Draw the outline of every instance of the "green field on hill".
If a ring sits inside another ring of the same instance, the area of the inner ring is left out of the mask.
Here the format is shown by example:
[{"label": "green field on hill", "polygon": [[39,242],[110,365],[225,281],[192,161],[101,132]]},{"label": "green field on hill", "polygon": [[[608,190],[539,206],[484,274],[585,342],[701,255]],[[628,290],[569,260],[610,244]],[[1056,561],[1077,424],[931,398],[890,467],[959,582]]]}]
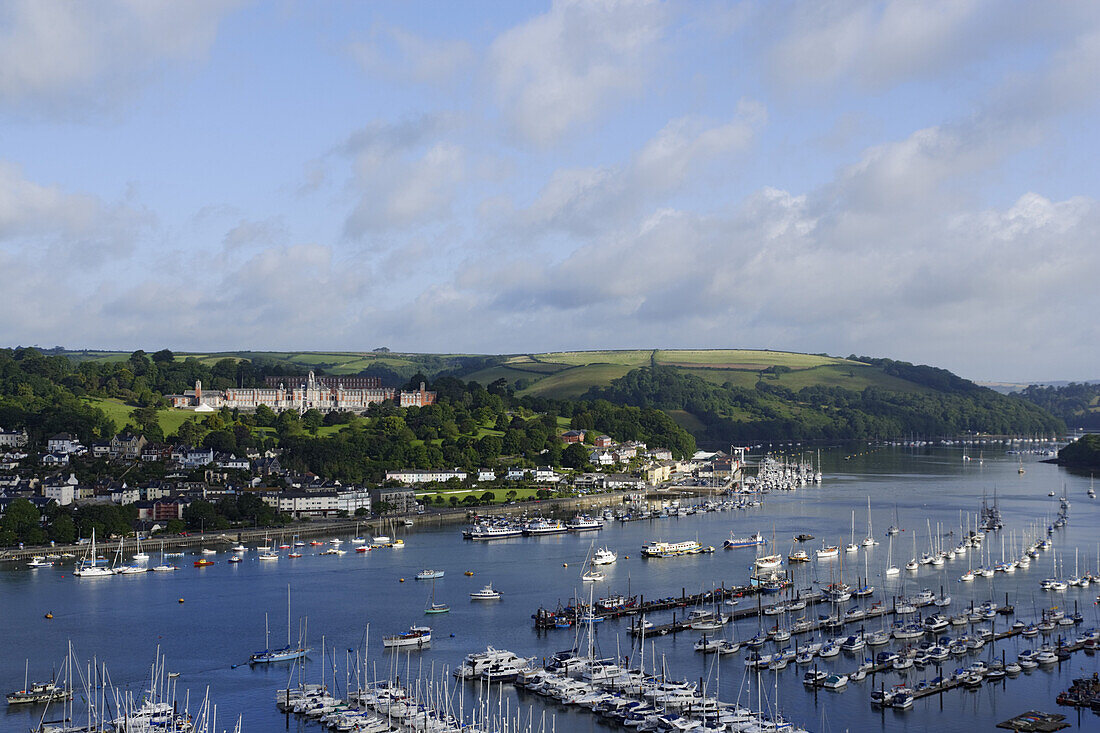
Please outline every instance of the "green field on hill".
[{"label": "green field on hill", "polygon": [[[122,430],[129,421],[131,413],[135,408],[117,399],[109,398],[83,397],[84,401],[100,409],[114,422],[117,429]],[[201,417],[190,411],[171,409],[163,409],[158,411],[158,421],[165,435],[175,433],[183,423],[190,418]]]}]

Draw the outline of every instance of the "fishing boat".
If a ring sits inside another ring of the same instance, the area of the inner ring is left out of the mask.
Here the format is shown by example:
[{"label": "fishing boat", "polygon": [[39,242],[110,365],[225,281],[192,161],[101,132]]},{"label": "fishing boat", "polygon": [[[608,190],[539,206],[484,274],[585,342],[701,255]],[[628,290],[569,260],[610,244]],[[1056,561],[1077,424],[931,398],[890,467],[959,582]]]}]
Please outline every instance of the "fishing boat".
[{"label": "fishing boat", "polygon": [[29,659],[25,665],[25,680],[23,689],[7,694],[6,698],[9,705],[28,704],[36,704],[67,700],[72,698],[72,691],[58,684],[54,681],[29,683]]},{"label": "fishing boat", "polygon": [[591,563],[594,566],[607,565],[614,564],[617,560],[617,555],[605,547],[596,551],[592,558]]},{"label": "fishing boat", "polygon": [[793,550],[788,556],[788,561],[794,563],[809,562],[811,558],[807,552],[801,548],[797,550]]},{"label": "fishing boat", "polygon": [[425,569],[416,574],[416,580],[432,580],[444,577],[445,571],[441,570]]},{"label": "fishing boat", "polygon": [[738,549],[765,545],[766,541],[759,531],[748,537],[737,537],[731,532],[730,537],[723,542],[724,549]]},{"label": "fishing boat", "polygon": [[826,546],[814,552],[817,559],[825,559],[838,557],[839,553],[839,546]]},{"label": "fishing boat", "polygon": [[97,560],[95,545],[95,531],[93,528],[90,544],[90,548],[83,561],[74,570],[72,574],[78,577],[96,578],[97,577],[108,577],[114,574],[110,568],[96,564]]},{"label": "fishing boat", "polygon": [[421,649],[430,645],[431,637],[431,628],[426,626],[414,626],[410,627],[408,632],[401,634],[386,636],[383,637],[383,646],[386,648],[414,648]]},{"label": "fishing boat", "polygon": [[238,555],[233,555],[226,561],[229,563],[234,564],[242,562],[242,557]]},{"label": "fishing boat", "polygon": [[477,592],[470,593],[471,600],[500,600],[502,594],[492,587],[492,583],[490,583]]},{"label": "fishing boat", "polygon": [[265,612],[265,650],[250,655],[249,661],[250,665],[271,663],[297,660],[306,657],[310,650],[300,643],[295,647],[291,642],[291,600],[290,587],[288,584],[287,609],[287,623],[288,643],[284,648],[271,650],[269,636],[268,617]]},{"label": "fishing boat", "polygon": [[30,562],[25,563],[27,567],[35,568],[42,567],[49,567],[53,565],[53,561],[47,559],[43,556],[33,556]]}]

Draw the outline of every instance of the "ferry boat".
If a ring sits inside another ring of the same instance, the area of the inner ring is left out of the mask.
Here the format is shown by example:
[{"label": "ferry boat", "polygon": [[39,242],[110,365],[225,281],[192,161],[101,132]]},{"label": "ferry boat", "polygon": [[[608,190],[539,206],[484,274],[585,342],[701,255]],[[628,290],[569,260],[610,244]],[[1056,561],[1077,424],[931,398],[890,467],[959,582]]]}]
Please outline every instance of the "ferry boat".
[{"label": "ferry boat", "polygon": [[731,531],[730,538],[724,541],[723,546],[726,549],[736,549],[761,546],[766,544],[764,537],[758,532],[748,537],[735,537]]},{"label": "ferry boat", "polygon": [[558,520],[554,520],[536,519],[525,524],[522,530],[522,534],[526,536],[536,536],[557,534],[567,532],[568,530],[567,526]]},{"label": "ferry boat", "polygon": [[473,526],[464,536],[468,539],[478,541],[487,541],[501,539],[518,537],[524,535],[523,528],[515,527],[508,525],[489,525],[479,524]]},{"label": "ferry boat", "polygon": [[704,547],[697,541],[688,541],[676,543],[671,543],[659,541],[654,541],[642,546],[641,552],[644,557],[663,558],[704,553],[715,551],[713,547]]},{"label": "ferry boat", "polygon": [[426,626],[417,626],[415,625],[410,627],[408,632],[401,634],[386,636],[383,637],[383,646],[386,648],[402,648],[415,647],[419,649],[430,645],[431,637],[431,628]]},{"label": "ferry boat", "polygon": [[605,547],[596,551],[590,563],[595,566],[602,565],[609,565],[615,563],[617,560],[617,554]]},{"label": "ferry boat", "polygon": [[600,530],[603,528],[603,523],[599,520],[591,517],[580,515],[576,515],[566,526],[568,531],[573,532]]}]

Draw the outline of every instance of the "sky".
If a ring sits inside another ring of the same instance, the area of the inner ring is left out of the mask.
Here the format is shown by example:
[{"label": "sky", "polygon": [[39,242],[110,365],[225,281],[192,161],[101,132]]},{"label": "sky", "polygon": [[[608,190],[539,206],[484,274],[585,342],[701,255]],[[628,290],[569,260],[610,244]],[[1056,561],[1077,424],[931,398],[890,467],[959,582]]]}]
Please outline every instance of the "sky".
[{"label": "sky", "polygon": [[879,356],[945,367],[972,379],[1014,381],[1100,378],[1100,207],[1098,203],[1100,2],[953,0],[915,2],[568,0],[548,2],[248,2],[240,0],[6,0],[0,7],[0,344],[158,350],[318,350],[501,353],[614,348],[755,348]]}]

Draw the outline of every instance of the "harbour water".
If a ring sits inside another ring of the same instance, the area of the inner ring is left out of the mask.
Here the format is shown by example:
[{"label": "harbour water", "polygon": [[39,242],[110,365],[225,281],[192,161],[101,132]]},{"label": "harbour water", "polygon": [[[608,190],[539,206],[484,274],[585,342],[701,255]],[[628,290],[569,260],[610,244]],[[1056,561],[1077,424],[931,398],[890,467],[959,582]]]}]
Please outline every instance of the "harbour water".
[{"label": "harbour water", "polygon": [[[930,546],[928,527],[946,534],[945,548],[958,544],[966,514],[977,515],[984,494],[992,502],[994,490],[1006,527],[986,539],[986,550],[999,562],[1003,535],[1007,556],[1018,557],[1023,532],[1053,521],[1063,489],[1071,502],[1068,524],[1052,536],[1065,576],[1073,574],[1076,547],[1081,571],[1098,572],[1100,504],[1086,494],[1091,479],[1024,455],[1021,475],[1017,457],[993,447],[965,462],[959,448],[888,448],[823,451],[823,484],[767,495],[763,507],[626,523],[609,522],[602,531],[478,543],[463,540],[458,527],[398,529],[406,548],[321,556],[319,547],[305,547],[301,558],[260,563],[254,548],[235,566],[220,552],[211,567],[193,568],[193,555],[176,559],[179,571],[93,579],[72,578],[70,566],[34,569],[11,563],[0,569],[0,682],[7,691],[21,689],[27,657],[33,679],[47,679],[72,643],[79,659],[95,658],[107,665],[113,682],[139,693],[159,646],[183,687],[202,697],[208,685],[221,721],[244,715],[244,731],[321,729],[276,711],[272,693],[289,682],[290,664],[248,667],[248,655],[263,648],[266,612],[274,647],[286,642],[286,586],[292,587],[293,639],[297,641],[299,618],[307,617],[311,654],[304,671],[307,681],[321,681],[321,635],[328,649],[325,675],[333,677],[330,655],[335,648],[337,685],[343,688],[346,662],[361,647],[369,623],[369,668],[385,678],[393,661],[382,649],[381,637],[423,622],[434,627],[431,649],[401,656],[400,668],[425,675],[489,645],[540,658],[574,645],[576,629],[537,632],[530,617],[540,606],[553,607],[578,595],[643,594],[648,599],[747,583],[753,548],[665,559],[642,559],[638,550],[644,542],[695,540],[720,548],[724,538],[762,532],[776,553],[788,554],[794,534],[814,534],[806,549],[849,542],[853,510],[857,544],[867,533],[867,497],[877,546],[794,569],[796,587],[819,587],[841,572],[850,584],[867,569],[878,600],[927,588],[953,596],[947,612],[957,613],[971,602],[1010,600],[1022,620],[1037,620],[1042,609],[1054,606],[1084,614],[1084,624],[1057,630],[1072,637],[1083,628],[1099,627],[1096,586],[1053,594],[1039,589],[1039,580],[1052,575],[1053,552],[1046,551],[1026,569],[960,584],[958,577],[979,559],[976,552],[888,580],[882,576],[889,544],[885,531],[897,515],[904,531],[893,539],[894,562],[901,565]],[[698,631],[646,641],[646,668],[656,660],[673,677],[704,681],[714,691],[716,664],[721,666],[719,697],[755,706],[759,698],[810,731],[989,731],[998,722],[1029,709],[1063,712],[1074,730],[1100,730],[1100,715],[1054,705],[1055,696],[1076,678],[1100,671],[1099,658],[1078,653],[1066,662],[970,690],[959,689],[923,698],[905,712],[871,707],[870,689],[937,676],[934,667],[851,682],[843,692],[807,691],[802,684],[803,667],[746,676],[742,653],[718,659],[694,652]],[[595,717],[504,686],[504,699],[511,708],[531,706],[536,722],[545,711],[556,715],[556,731],[594,731]],[[595,642],[602,657],[638,655],[628,618],[598,623]],[[1045,640],[1016,637],[943,664],[945,671],[1039,646]],[[617,551],[619,562],[602,568],[606,581],[582,584],[583,563],[592,543]],[[0,730],[25,731],[37,723],[41,708],[8,708],[0,717]],[[435,583],[436,600],[450,604],[450,613],[424,616],[432,584],[413,580],[424,567],[446,571]],[[821,669],[850,672],[877,648],[817,662]],[[748,618],[721,632],[744,640],[775,620]],[[504,595],[500,602],[473,603],[468,596],[489,582]],[[671,611],[650,618],[657,625],[672,619]]]}]

